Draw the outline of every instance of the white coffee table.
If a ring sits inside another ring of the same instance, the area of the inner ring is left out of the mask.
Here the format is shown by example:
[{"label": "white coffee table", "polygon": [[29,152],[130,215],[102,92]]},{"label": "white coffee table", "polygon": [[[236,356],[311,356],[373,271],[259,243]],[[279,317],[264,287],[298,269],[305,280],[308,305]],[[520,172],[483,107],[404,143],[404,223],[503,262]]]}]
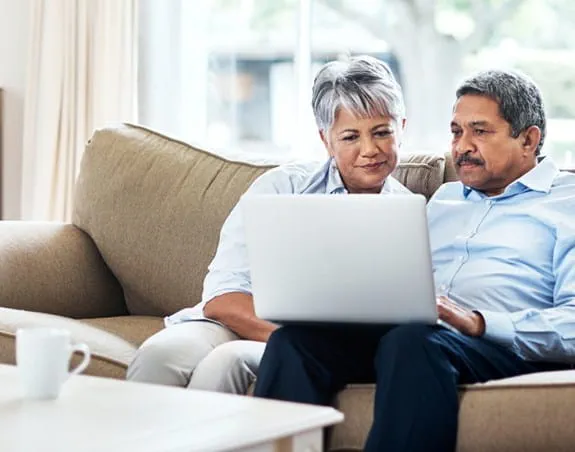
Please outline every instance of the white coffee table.
[{"label": "white coffee table", "polygon": [[86,376],[74,376],[66,383],[59,398],[53,401],[32,401],[24,399],[16,367],[0,364],[0,452],[101,451],[143,452],[170,451],[249,451],[253,452],[306,451],[322,451],[322,428],[343,421],[343,415],[332,408],[273,401],[249,397],[220,394]]}]

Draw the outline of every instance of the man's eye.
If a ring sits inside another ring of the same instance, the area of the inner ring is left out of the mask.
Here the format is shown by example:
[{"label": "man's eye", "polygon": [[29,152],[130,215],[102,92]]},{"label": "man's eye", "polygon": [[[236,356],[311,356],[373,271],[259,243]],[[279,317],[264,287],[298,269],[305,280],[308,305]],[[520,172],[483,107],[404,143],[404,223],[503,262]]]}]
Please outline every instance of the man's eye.
[{"label": "man's eye", "polygon": [[375,136],[381,138],[383,138],[388,136],[392,133],[391,132],[386,130],[383,130],[375,132]]},{"label": "man's eye", "polygon": [[475,133],[480,136],[486,134],[487,132],[486,130],[482,129],[475,129]]},{"label": "man's eye", "polygon": [[355,135],[349,135],[342,137],[342,140],[347,141],[352,141],[356,139],[358,137]]},{"label": "man's eye", "polygon": [[460,131],[462,130],[458,130],[452,129],[454,130],[451,130],[452,135],[455,137],[456,137],[460,136],[462,132]]}]

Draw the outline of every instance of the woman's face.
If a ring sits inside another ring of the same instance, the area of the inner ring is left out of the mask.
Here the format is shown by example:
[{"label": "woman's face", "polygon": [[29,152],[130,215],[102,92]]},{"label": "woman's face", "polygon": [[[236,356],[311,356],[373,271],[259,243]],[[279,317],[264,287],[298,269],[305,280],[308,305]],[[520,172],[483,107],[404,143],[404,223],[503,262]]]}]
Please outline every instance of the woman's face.
[{"label": "woman's face", "polygon": [[321,138],[328,152],[334,159],[348,193],[379,193],[386,179],[395,168],[398,161],[398,152],[405,123],[405,119],[397,121],[389,117],[382,116],[363,118],[358,118],[341,107],[336,114],[333,126],[326,133],[320,131]]}]

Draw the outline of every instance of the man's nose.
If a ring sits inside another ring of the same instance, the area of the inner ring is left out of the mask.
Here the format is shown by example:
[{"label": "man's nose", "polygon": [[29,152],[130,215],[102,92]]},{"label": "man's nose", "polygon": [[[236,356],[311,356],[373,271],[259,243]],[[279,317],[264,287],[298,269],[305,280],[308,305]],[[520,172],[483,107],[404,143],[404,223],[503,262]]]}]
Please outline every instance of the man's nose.
[{"label": "man's nose", "polygon": [[471,137],[470,133],[463,132],[460,137],[457,141],[455,146],[455,150],[458,155],[466,154],[466,153],[475,151],[475,146]]}]

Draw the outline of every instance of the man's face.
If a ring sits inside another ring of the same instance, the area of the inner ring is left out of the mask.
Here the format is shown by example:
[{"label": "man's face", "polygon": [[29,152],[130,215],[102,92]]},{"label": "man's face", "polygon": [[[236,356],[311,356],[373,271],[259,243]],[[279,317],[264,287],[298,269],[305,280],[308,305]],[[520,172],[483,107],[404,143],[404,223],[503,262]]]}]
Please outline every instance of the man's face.
[{"label": "man's face", "polygon": [[510,124],[500,116],[498,103],[492,99],[481,95],[464,95],[459,98],[455,104],[451,123],[452,141],[452,154],[457,174],[463,184],[483,192],[489,196],[494,196],[503,192],[508,185],[526,173],[535,166],[535,151],[540,139],[540,131],[536,126],[532,126],[525,131],[521,132],[517,138],[512,137]]},{"label": "man's face", "polygon": [[350,193],[379,193],[386,179],[396,167],[398,162],[398,153],[404,121],[399,124],[393,118],[380,116],[364,118],[358,118],[345,109],[341,109],[337,112],[335,122],[327,134],[321,133],[321,137],[328,152],[335,160],[338,170],[347,189]]}]

